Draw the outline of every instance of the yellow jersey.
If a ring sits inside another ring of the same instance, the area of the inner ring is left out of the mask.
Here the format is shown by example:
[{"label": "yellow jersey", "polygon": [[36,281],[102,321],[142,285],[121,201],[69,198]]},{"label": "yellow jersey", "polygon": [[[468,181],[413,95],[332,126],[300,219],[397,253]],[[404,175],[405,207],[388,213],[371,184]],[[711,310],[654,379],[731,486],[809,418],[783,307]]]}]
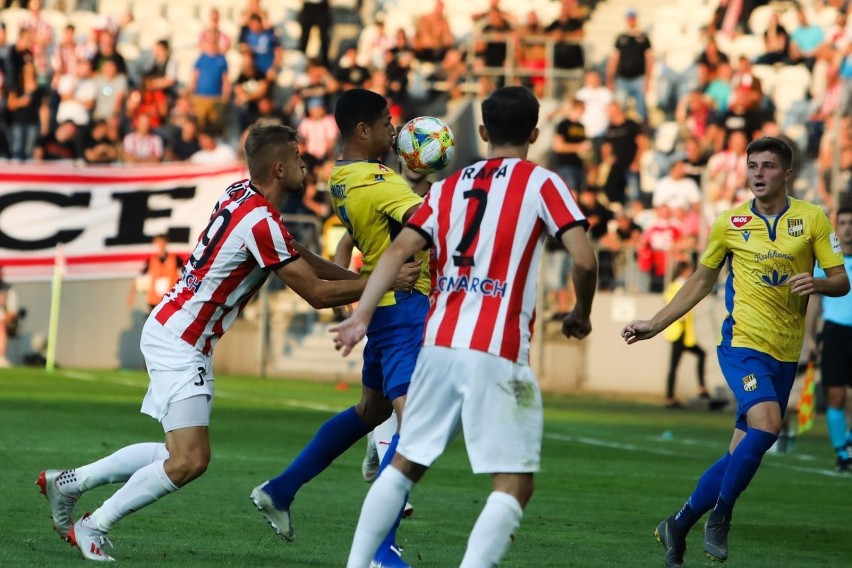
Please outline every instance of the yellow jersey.
[{"label": "yellow jersey", "polygon": [[[403,177],[378,161],[338,161],[331,173],[329,182],[332,206],[336,214],[346,228],[363,257],[362,275],[366,277],[371,274],[381,256],[404,226],[403,216],[412,207],[422,203],[422,198],[414,192]],[[414,289],[428,296],[431,290],[428,259],[429,253],[423,250],[414,256],[422,263],[420,276]],[[378,306],[388,306],[396,303],[393,291],[384,295]]]},{"label": "yellow jersey", "polygon": [[716,270],[727,260],[730,266],[725,286],[725,304],[728,313],[721,327],[720,345],[749,348],[765,353],[782,362],[797,362],[803,341],[808,298],[792,294],[787,283],[792,276],[802,273],[812,273],[816,259],[822,267],[830,268],[844,264],[839,241],[825,213],[816,205],[789,197],[787,206],[774,218],[758,214],[750,201],[720,215],[713,225],[706,250],[700,262],[708,267]]},{"label": "yellow jersey", "polygon": [[[697,343],[693,310],[690,310],[681,318],[673,323],[665,329],[664,334],[667,341],[671,342],[675,342],[683,337],[683,343],[685,347],[694,347]],[[670,303],[679,290],[682,288],[686,281],[684,278],[677,278],[671,282],[664,293],[664,299],[666,303]]]}]

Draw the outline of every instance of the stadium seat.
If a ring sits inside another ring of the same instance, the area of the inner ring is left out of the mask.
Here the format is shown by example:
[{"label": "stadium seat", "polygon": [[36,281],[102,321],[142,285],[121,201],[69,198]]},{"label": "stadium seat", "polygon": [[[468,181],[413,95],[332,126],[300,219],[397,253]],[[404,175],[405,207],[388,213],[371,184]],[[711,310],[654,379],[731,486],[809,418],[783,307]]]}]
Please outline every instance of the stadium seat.
[{"label": "stadium seat", "polygon": [[199,55],[198,49],[189,49],[175,50],[172,55],[177,67],[177,77],[179,82],[183,85],[188,85],[191,79],[193,72],[195,63]]},{"label": "stadium seat", "polygon": [[68,24],[68,17],[62,12],[58,10],[48,9],[43,9],[41,12],[41,17],[53,28],[54,38],[57,38],[62,30]]},{"label": "stadium seat", "polygon": [[748,24],[752,34],[761,38],[768,27],[770,18],[776,10],[772,5],[763,5],[755,8],[752,12],[749,18]]},{"label": "stadium seat", "polygon": [[778,71],[774,65],[752,65],[752,73],[760,80],[762,91],[766,95],[772,98],[778,81]]},{"label": "stadium seat", "polygon": [[156,19],[163,18],[165,11],[165,6],[157,0],[141,0],[133,3],[131,10],[134,20],[142,22],[147,25],[149,21]]},{"label": "stadium seat", "polygon": [[118,16],[131,12],[131,3],[127,0],[99,0],[99,14]]},{"label": "stadium seat", "polygon": [[812,22],[820,26],[823,30],[827,30],[831,27],[836,24],[838,14],[838,10],[832,6],[823,6],[819,11],[814,14]]},{"label": "stadium seat", "polygon": [[97,13],[86,11],[73,11],[68,14],[68,21],[76,27],[75,31],[76,37],[80,40],[87,37],[100,18],[100,17]]},{"label": "stadium seat", "polygon": [[740,56],[744,56],[751,61],[765,52],[765,47],[763,38],[748,34],[744,34],[735,38],[729,54],[731,62],[735,65]]},{"label": "stadium seat", "polygon": [[811,77],[810,73],[806,67],[802,65],[786,66],[780,68],[778,72],[776,85],[780,85],[784,88],[776,88],[773,99],[776,106],[778,120],[783,118],[786,112],[793,104],[804,100],[808,93],[810,87]]},{"label": "stadium seat", "polygon": [[191,19],[185,19],[179,26],[173,25],[171,32],[171,45],[172,49],[189,49],[197,47],[198,43],[198,39],[204,26],[199,21]]},{"label": "stadium seat", "polygon": [[174,1],[169,3],[165,7],[165,15],[168,20],[179,26],[184,22],[194,20],[199,17],[199,13],[198,6],[184,1]]}]

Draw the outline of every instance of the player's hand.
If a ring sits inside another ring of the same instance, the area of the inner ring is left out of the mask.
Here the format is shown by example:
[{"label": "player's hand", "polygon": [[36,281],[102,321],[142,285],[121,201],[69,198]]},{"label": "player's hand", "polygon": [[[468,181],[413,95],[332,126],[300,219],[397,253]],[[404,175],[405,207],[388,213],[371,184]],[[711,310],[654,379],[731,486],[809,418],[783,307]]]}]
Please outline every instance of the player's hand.
[{"label": "player's hand", "polygon": [[588,336],[592,329],[591,322],[588,317],[580,317],[572,310],[563,318],[562,333],[569,338],[583,339]]},{"label": "player's hand", "polygon": [[409,291],[413,289],[416,284],[421,272],[421,261],[413,261],[404,264],[397,275],[392,286],[392,290],[399,291]]},{"label": "player's hand", "polygon": [[812,274],[808,273],[801,273],[791,277],[788,282],[792,293],[801,296],[807,296],[816,292],[815,280]]},{"label": "player's hand", "polygon": [[630,345],[639,341],[649,339],[655,336],[658,332],[654,327],[650,321],[636,320],[627,324],[623,329],[621,335],[627,344]]},{"label": "player's hand", "polygon": [[329,332],[335,334],[333,340],[336,350],[342,351],[342,356],[346,357],[351,353],[352,349],[366,334],[367,326],[367,322],[362,321],[355,313],[353,315],[338,325],[333,327],[329,328]]}]

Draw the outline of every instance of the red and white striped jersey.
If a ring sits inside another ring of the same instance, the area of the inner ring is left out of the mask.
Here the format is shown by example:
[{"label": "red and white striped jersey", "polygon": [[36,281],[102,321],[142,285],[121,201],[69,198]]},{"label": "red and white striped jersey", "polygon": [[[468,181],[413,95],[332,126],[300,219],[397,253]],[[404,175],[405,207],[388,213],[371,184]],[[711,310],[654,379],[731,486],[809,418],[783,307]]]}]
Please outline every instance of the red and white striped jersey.
[{"label": "red and white striped jersey", "polygon": [[271,203],[254,189],[249,180],[242,180],[230,186],[218,200],[208,225],[187,262],[182,277],[154,309],[151,316],[176,335],[208,355],[215,344],[237,317],[239,313],[262,285],[272,271],[299,257],[292,244],[292,237],[282,223],[279,213]]},{"label": "red and white striped jersey", "polygon": [[518,159],[495,158],[478,162],[433,185],[424,202],[407,225],[418,231],[436,248],[437,276],[424,335],[424,344],[484,351],[520,363],[528,364],[532,326],[535,316],[536,281],[542,246],[547,233],[560,238],[563,232],[578,224],[587,225],[584,217],[564,182],[554,173],[531,162]]}]

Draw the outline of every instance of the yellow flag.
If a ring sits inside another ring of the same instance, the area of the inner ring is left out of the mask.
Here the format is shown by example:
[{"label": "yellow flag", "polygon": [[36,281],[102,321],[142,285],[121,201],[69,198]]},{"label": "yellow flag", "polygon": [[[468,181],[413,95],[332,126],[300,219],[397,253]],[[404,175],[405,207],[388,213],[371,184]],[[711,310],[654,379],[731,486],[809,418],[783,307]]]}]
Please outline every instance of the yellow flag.
[{"label": "yellow flag", "polygon": [[798,433],[801,434],[812,428],[814,422],[815,412],[815,403],[814,399],[815,383],[815,378],[814,363],[810,360],[807,365],[804,382],[799,401],[798,408]]}]

